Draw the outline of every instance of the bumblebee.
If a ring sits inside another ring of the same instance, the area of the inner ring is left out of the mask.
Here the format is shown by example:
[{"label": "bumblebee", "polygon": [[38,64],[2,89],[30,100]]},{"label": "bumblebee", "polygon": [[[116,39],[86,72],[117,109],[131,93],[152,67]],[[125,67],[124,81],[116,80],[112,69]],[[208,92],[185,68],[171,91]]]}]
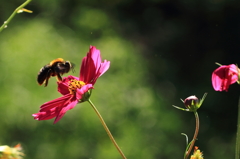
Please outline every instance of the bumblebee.
[{"label": "bumblebee", "polygon": [[72,69],[73,71],[74,65],[69,61],[65,61],[61,58],[57,58],[41,68],[38,74],[37,79],[38,84],[41,85],[44,83],[45,83],[45,88],[48,84],[48,80],[49,80],[51,76],[56,76],[58,81],[62,81],[62,79],[61,75],[65,74],[63,73],[67,73]]}]

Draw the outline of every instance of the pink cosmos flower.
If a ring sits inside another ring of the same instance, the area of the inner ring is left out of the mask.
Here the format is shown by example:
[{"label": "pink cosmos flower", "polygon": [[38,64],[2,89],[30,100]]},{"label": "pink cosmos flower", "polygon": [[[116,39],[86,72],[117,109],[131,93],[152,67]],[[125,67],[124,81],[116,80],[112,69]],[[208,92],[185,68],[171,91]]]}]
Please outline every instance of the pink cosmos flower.
[{"label": "pink cosmos flower", "polygon": [[95,46],[90,46],[90,49],[86,57],[83,58],[80,71],[80,77],[69,76],[62,79],[64,80],[57,82],[58,84],[58,90],[63,96],[53,100],[45,103],[40,107],[40,111],[38,113],[31,115],[37,120],[46,120],[51,119],[55,117],[54,124],[58,122],[64,115],[67,111],[75,107],[77,103],[80,103],[86,101],[90,97],[91,93],[91,89],[93,89],[93,86],[98,78],[108,70],[110,66],[110,61],[104,60],[103,63],[100,54],[100,50],[97,50]]},{"label": "pink cosmos flower", "polygon": [[227,92],[230,85],[238,81],[238,67],[236,65],[232,64],[230,65],[223,65],[216,69],[212,74],[212,83],[214,90],[219,91],[225,91]]}]

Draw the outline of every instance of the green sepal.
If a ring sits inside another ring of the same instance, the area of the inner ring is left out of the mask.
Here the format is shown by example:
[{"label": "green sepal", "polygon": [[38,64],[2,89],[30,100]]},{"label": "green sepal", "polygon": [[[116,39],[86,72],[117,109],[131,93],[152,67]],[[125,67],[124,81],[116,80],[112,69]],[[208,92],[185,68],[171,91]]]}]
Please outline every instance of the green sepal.
[{"label": "green sepal", "polygon": [[85,93],[84,93],[82,97],[79,101],[78,103],[82,103],[89,100],[90,97],[92,93],[92,89],[89,90]]},{"label": "green sepal", "polygon": [[185,109],[174,105],[171,105],[176,108],[184,111],[188,111],[189,113],[189,109]]}]

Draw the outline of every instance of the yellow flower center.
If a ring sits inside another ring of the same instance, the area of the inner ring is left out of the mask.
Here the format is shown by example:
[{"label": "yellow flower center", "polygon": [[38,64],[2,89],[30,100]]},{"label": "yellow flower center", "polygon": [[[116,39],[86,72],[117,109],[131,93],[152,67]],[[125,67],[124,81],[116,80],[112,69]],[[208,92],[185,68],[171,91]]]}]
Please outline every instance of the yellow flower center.
[{"label": "yellow flower center", "polygon": [[72,79],[69,83],[69,88],[70,94],[74,95],[76,93],[76,89],[79,88],[83,87],[85,84],[83,81],[79,81],[75,79]]}]

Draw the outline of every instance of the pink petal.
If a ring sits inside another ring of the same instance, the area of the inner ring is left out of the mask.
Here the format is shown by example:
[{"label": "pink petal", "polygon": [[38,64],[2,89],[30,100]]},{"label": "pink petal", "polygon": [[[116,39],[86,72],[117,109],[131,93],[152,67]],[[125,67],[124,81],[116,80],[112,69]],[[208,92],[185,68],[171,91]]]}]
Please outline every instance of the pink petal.
[{"label": "pink petal", "polygon": [[72,101],[74,102],[66,103],[67,105],[61,109],[61,110],[58,114],[54,121],[54,124],[58,122],[64,115],[67,111],[74,108],[78,102],[77,100]]},{"label": "pink petal", "polygon": [[41,106],[40,107],[40,112],[45,111],[47,111],[52,108],[61,106],[62,105],[71,98],[72,95],[70,94],[66,94],[68,95],[65,95],[56,99],[53,100],[45,103]]},{"label": "pink petal", "polygon": [[77,89],[76,96],[76,98],[78,101],[82,99],[83,94],[87,92],[88,90],[93,89],[93,85],[92,84],[89,84],[85,85],[79,89]]},{"label": "pink petal", "polygon": [[231,76],[232,74],[231,78],[232,76],[231,80],[231,84],[232,84],[238,81],[238,67],[236,65],[232,64],[230,65],[229,66],[229,72]]},{"label": "pink petal", "polygon": [[53,108],[49,111],[45,112],[41,112],[34,114],[31,115],[35,118],[33,119],[40,120],[46,120],[51,119],[55,117],[56,117],[57,113],[57,112],[58,111],[54,110],[58,108]]},{"label": "pink petal", "polygon": [[212,82],[213,88],[217,91],[228,91],[229,86],[234,83],[238,80],[238,69],[236,65],[232,64],[230,65],[223,65],[218,68],[213,72],[212,77]]},{"label": "pink petal", "polygon": [[[58,117],[54,120],[57,121],[53,123],[55,123],[61,119],[66,112],[68,110],[73,108],[76,104],[74,105],[77,101],[75,97],[70,94],[68,94],[61,97],[45,103],[40,107],[40,109],[39,113],[34,114],[31,116],[34,116],[34,119],[39,120],[46,120],[51,119],[55,117]],[[65,113],[62,113],[63,112]]]},{"label": "pink petal", "polygon": [[95,68],[99,68],[101,64],[102,59],[101,61],[101,59],[100,50],[96,49],[96,47],[94,46],[90,46],[90,55],[89,55],[91,59],[92,59],[95,66]]},{"label": "pink petal", "polygon": [[41,120],[47,120],[55,117],[58,113],[59,110],[60,112],[60,107],[70,98],[67,96],[62,96],[62,97],[55,99],[49,102],[43,104],[40,108],[40,109],[39,113],[33,114],[34,118],[34,119]]},{"label": "pink petal", "polygon": [[110,61],[104,60],[104,61],[101,65],[100,70],[99,68],[100,76],[103,74],[109,69],[110,65]]},{"label": "pink petal", "polygon": [[92,60],[90,56],[89,58],[89,53],[86,55],[88,56],[83,58],[81,67],[80,72],[80,81],[82,81],[86,83],[89,83],[90,82],[93,77],[94,79],[95,74],[95,70],[96,70],[93,60]]},{"label": "pink petal", "polygon": [[83,58],[80,73],[80,80],[86,83],[90,83],[95,84],[97,78],[107,71],[110,65],[110,62],[105,60],[104,60],[103,64],[101,61],[102,61],[100,53],[100,50],[96,49],[96,47],[92,46],[90,46],[90,48],[89,52],[88,52],[86,57]]},{"label": "pink petal", "polygon": [[104,60],[103,64],[102,62],[101,65],[98,70],[97,74],[96,74],[94,79],[93,79],[91,83],[94,85],[97,79],[109,69],[110,65],[110,61],[108,61]]},{"label": "pink petal", "polygon": [[85,80],[85,76],[84,75],[86,74],[87,64],[87,57],[84,57],[82,60],[81,66],[80,69],[80,75],[79,79],[80,81],[84,81]]},{"label": "pink petal", "polygon": [[91,46],[90,47],[89,52],[88,52],[86,57],[83,58],[81,67],[80,72],[80,81],[82,81],[86,83],[90,83],[91,81],[95,76],[97,70],[100,65],[101,62],[100,51],[95,48],[97,47]]}]

